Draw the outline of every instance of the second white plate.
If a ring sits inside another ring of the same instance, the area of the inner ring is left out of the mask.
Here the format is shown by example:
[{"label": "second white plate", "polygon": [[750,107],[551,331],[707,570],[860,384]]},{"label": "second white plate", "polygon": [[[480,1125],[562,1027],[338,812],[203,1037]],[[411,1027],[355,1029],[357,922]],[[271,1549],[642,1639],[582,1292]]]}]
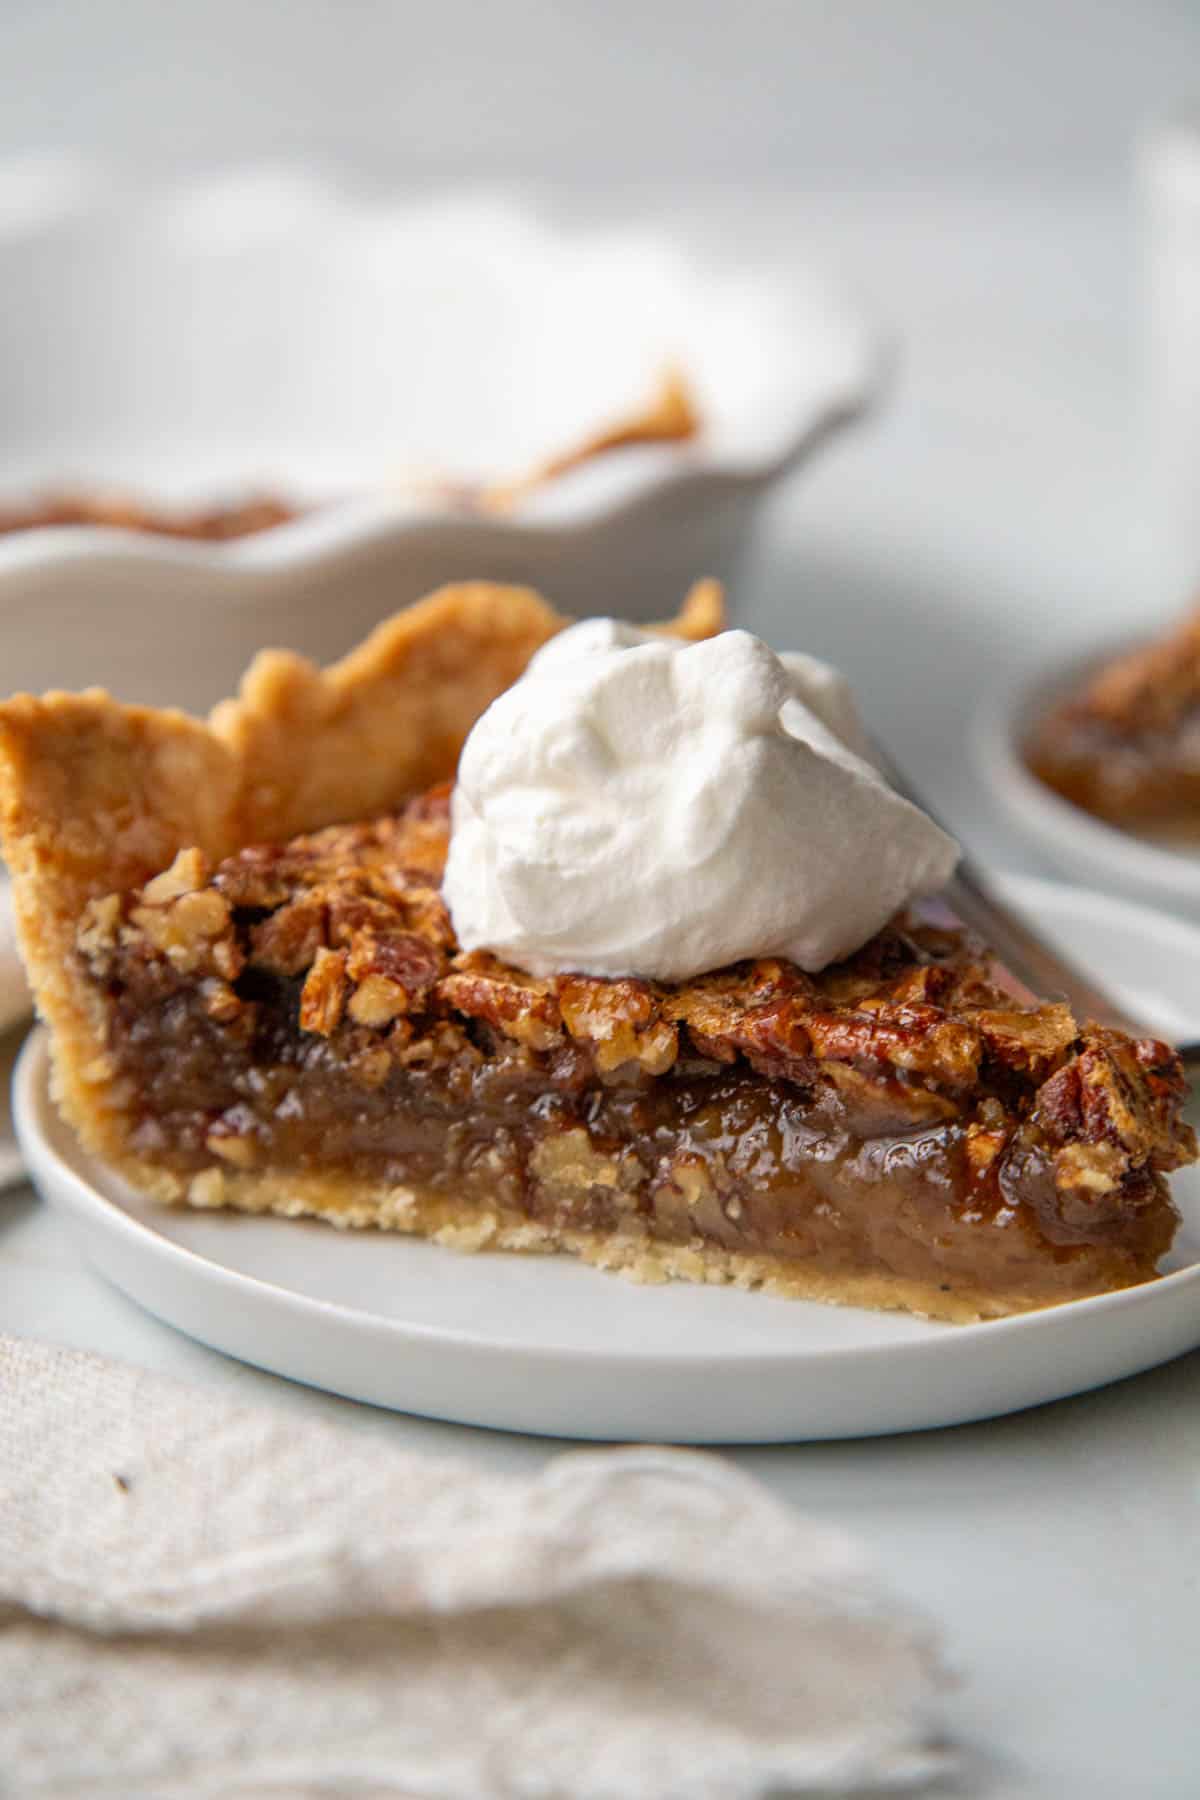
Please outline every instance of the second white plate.
[{"label": "second white plate", "polygon": [[1025,763],[1022,747],[1034,725],[1060,700],[1077,691],[1088,675],[1133,645],[1126,641],[1099,648],[1086,658],[1070,660],[1043,673],[1039,679],[991,699],[978,711],[971,744],[979,776],[1016,829],[1033,839],[1054,867],[1071,879],[1192,917],[1200,917],[1200,856],[1194,848],[1171,847],[1134,832],[1122,830],[1072,804],[1037,778]]},{"label": "second white plate", "polygon": [[[14,1089],[18,1133],[34,1182],[77,1231],[95,1267],[156,1316],[222,1351],[292,1378],[379,1405],[467,1423],[579,1438],[698,1442],[757,1442],[856,1436],[951,1425],[1046,1402],[1136,1373],[1200,1344],[1200,1179],[1190,1170],[1173,1183],[1184,1220],[1164,1278],[1148,1286],[994,1323],[963,1327],[698,1286],[640,1287],[562,1258],[459,1254],[427,1243],[375,1233],[338,1233],[322,1224],[165,1209],[143,1198],[79,1147],[49,1099],[47,1043],[38,1033],[24,1054]],[[1005,888],[1063,947],[1101,973],[1160,1030],[1200,1031],[1200,932],[1146,910],[1048,883],[1013,879]]]}]

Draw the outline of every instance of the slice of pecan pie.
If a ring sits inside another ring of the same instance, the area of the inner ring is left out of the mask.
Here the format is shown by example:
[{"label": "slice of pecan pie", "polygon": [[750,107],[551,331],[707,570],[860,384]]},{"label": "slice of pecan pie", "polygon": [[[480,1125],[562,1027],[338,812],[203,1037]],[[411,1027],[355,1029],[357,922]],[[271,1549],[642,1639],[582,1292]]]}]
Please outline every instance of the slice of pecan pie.
[{"label": "slice of pecan pie", "polygon": [[[901,917],[851,958],[813,977],[780,960],[739,964],[675,986],[573,975],[536,980],[482,953],[460,953],[438,886],[447,846],[449,778],[470,723],[563,621],[523,590],[449,589],[380,629],[363,648],[323,675],[297,657],[268,653],[208,723],[116,703],[101,693],[16,698],[0,708],[0,792],[27,958],[53,1041],[56,1097],[87,1145],[162,1200],[298,1215],[424,1234],[461,1249],[561,1250],[650,1279],[676,1276],[961,1319],[993,1316],[1148,1280],[1177,1225],[1163,1174],[1196,1156],[1194,1136],[1177,1118],[1184,1081],[1168,1047],[1077,1023],[1063,1005],[1022,1005],[1001,987],[981,947],[953,928]],[[700,637],[718,626],[715,594],[700,589],[673,628]]]}]

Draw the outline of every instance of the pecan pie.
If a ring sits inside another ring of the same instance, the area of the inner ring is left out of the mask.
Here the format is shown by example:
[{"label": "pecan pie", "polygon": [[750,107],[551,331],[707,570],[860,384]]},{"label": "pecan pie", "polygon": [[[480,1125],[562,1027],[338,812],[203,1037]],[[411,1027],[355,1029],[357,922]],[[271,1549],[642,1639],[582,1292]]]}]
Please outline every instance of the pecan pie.
[{"label": "pecan pie", "polygon": [[[466,512],[508,514],[541,488],[588,463],[629,447],[686,443],[701,431],[701,416],[690,383],[681,371],[670,365],[661,371],[645,402],[566,448],[541,460],[515,478],[490,484],[443,476],[415,476],[400,484]],[[19,505],[0,506],[0,534],[62,526],[105,526],[183,540],[225,542],[262,532],[296,519],[312,507],[274,494],[251,494],[240,500],[200,507],[169,508],[119,490],[59,490]]]},{"label": "pecan pie", "polygon": [[[381,629],[360,650],[324,674],[295,656],[269,652],[207,723],[114,702],[101,693],[15,698],[0,708],[0,798],[27,958],[53,1041],[56,1097],[86,1144],[162,1200],[392,1227],[463,1249],[561,1250],[649,1279],[684,1277],[963,1320],[998,1315],[1147,1280],[1177,1225],[1163,1176],[1197,1153],[1179,1117],[1182,1071],[1168,1046],[1077,1023],[1064,1005],[1022,1005],[1003,989],[983,949],[955,928],[902,916],[850,959],[811,976],[780,960],[738,964],[677,985],[570,975],[536,980],[484,953],[460,953],[438,886],[447,846],[449,781],[470,723],[563,621],[524,590],[447,589]],[[694,638],[718,627],[716,596],[706,587],[693,596],[674,629]]]},{"label": "pecan pie", "polygon": [[1025,749],[1030,768],[1041,780],[1076,805],[1112,823],[1132,829],[1149,829],[1194,840],[1200,835],[1200,609],[1163,636],[1106,664],[1077,692],[1058,704],[1035,728]]}]

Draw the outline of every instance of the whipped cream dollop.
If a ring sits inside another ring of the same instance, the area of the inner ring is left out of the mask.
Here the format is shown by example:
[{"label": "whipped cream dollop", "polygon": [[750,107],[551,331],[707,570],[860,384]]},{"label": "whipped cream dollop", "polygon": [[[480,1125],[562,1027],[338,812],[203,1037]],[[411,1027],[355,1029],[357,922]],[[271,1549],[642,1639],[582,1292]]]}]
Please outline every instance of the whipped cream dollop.
[{"label": "whipped cream dollop", "polygon": [[736,629],[690,645],[610,620],[588,620],[562,632],[536,654],[523,677],[482,714],[464,745],[452,805],[452,832],[443,890],[461,946],[486,949],[537,976],[569,971],[676,982],[745,958],[780,955],[813,972],[859,948],[902,906],[941,887],[954,869],[958,847],[936,824],[891,789],[868,760],[869,746],[848,687],[837,671],[807,655],[778,654],[752,634]]}]

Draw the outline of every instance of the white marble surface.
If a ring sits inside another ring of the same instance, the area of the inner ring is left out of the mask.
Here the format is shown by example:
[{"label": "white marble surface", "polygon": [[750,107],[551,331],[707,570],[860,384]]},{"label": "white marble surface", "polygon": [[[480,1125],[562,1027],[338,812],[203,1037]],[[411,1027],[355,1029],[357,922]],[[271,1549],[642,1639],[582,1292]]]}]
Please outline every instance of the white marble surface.
[{"label": "white marble surface", "polygon": [[[716,192],[672,207],[684,224],[748,246],[834,252],[907,338],[906,372],[888,416],[773,505],[741,590],[743,617],[774,639],[835,657],[853,673],[876,727],[973,847],[1012,866],[1036,866],[988,808],[963,753],[963,730],[980,695],[1065,643],[1169,602],[1148,577],[1135,424],[1133,235],[1127,203],[1118,186],[972,183],[766,202]],[[735,1459],[795,1504],[847,1524],[880,1554],[897,1586],[939,1618],[962,1684],[947,1702],[947,1722],[983,1765],[962,1791],[1062,1800],[1174,1800],[1200,1790],[1200,1720],[1193,1693],[1200,1648],[1200,1355],[1109,1390],[1000,1422],[907,1438],[738,1451]],[[534,1465],[554,1446],[371,1412],[227,1362],[144,1316],[86,1271],[68,1238],[26,1190],[0,1198],[0,1327],[100,1350],[403,1439],[517,1469]]]}]

